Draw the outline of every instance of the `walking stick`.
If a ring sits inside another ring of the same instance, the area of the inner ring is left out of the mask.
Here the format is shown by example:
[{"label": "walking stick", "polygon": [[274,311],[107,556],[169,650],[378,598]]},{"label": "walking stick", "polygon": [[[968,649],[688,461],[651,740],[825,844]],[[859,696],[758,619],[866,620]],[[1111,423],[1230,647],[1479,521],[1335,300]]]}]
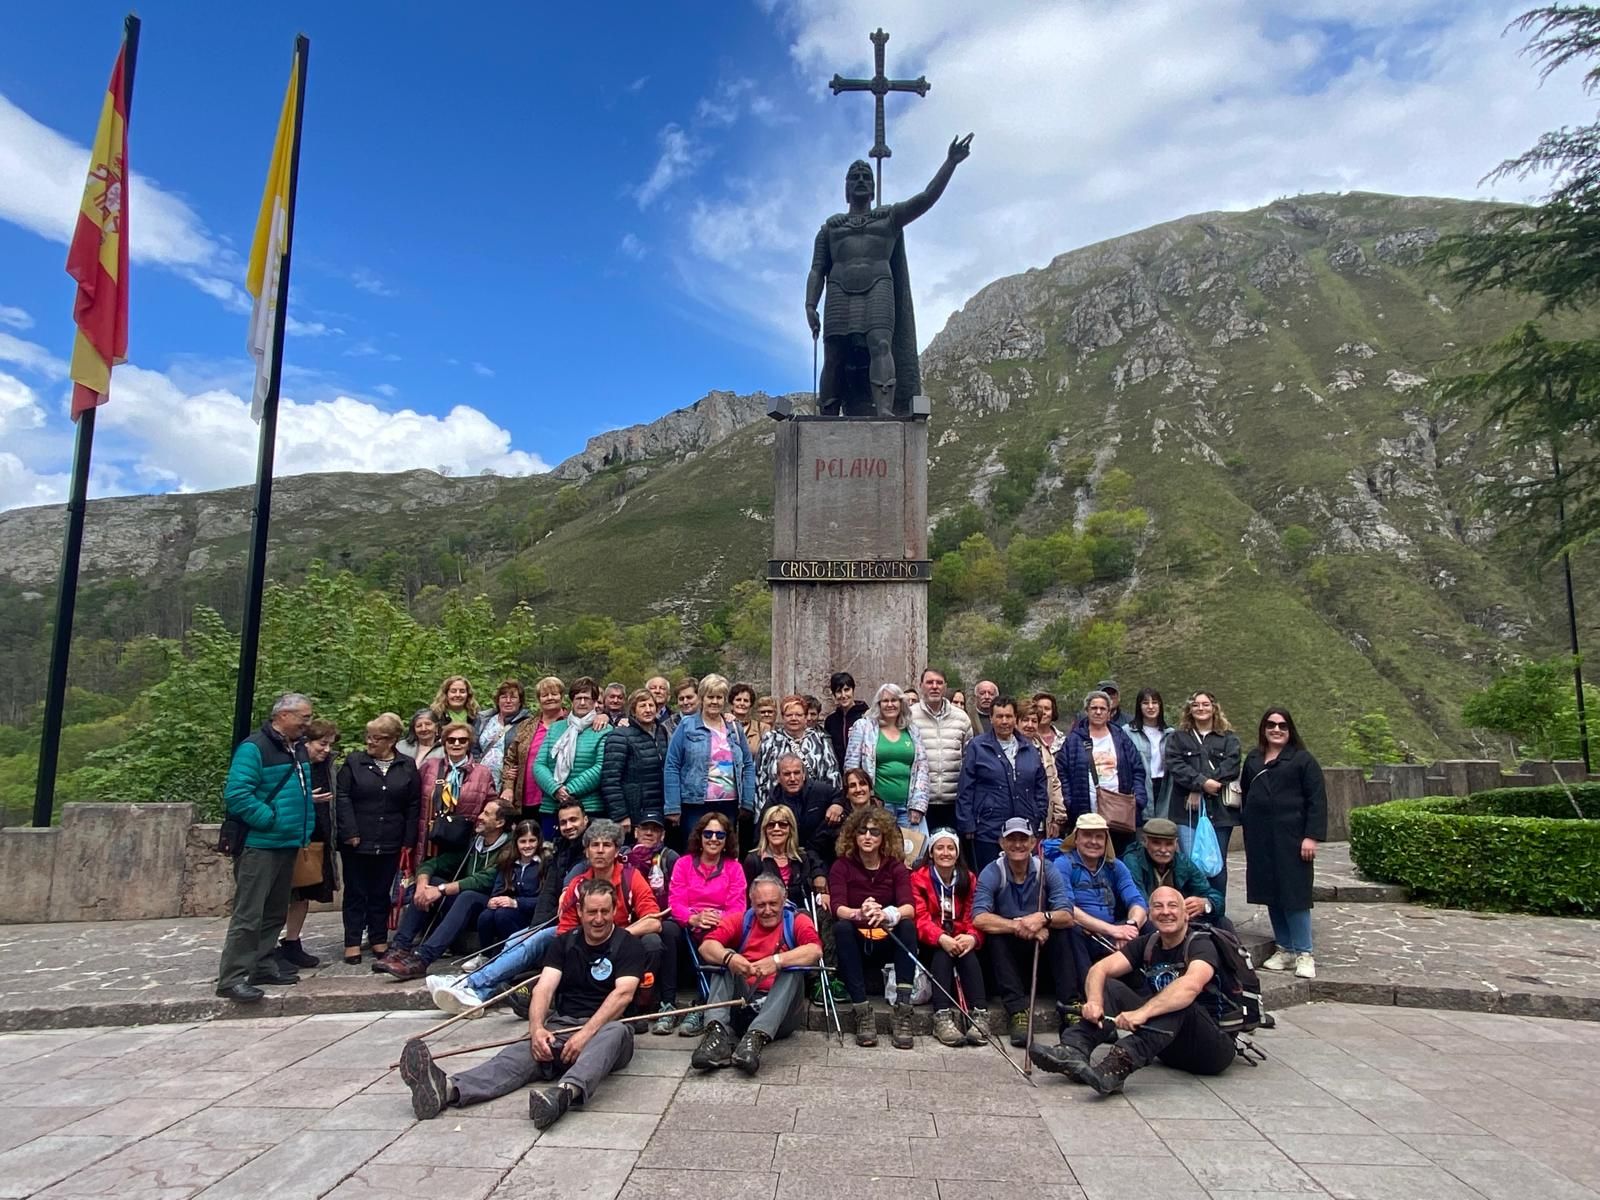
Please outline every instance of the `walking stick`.
[{"label": "walking stick", "polygon": [[[819,959],[819,968],[822,991],[825,1020],[830,1020],[834,1034],[842,1049],[844,1043],[842,1033],[842,1026],[831,990],[831,984],[825,960]],[[814,926],[820,928],[815,896],[808,895],[807,900],[808,910]]]},{"label": "walking stick", "polygon": [[[1034,1036],[1035,1008],[1037,993],[1039,962],[1043,940],[1035,940],[1033,954],[1026,1037],[1024,1049],[1024,1073],[1031,1080],[1032,1071],[1031,1048]],[[1041,913],[1045,911],[1045,887],[1043,839],[1038,840],[1038,863],[1040,878],[1038,909]]]},{"label": "walking stick", "polygon": [[466,954],[447,957],[450,962],[459,963],[475,955],[484,954],[491,950],[496,950],[522,935],[530,936],[547,928],[556,922],[557,917],[553,917],[541,925],[516,931],[500,941]]},{"label": "walking stick", "polygon": [[[621,1023],[626,1024],[642,1021],[652,1021],[662,1016],[677,1017],[716,1008],[741,1008],[749,1005],[747,998],[677,1009],[669,1013],[649,1013],[621,1019]],[[458,1048],[430,1055],[433,1060],[485,1050],[502,1048],[527,1040],[525,1033],[512,1038]],[[552,1033],[571,1033],[581,1029],[582,1025],[553,1028]],[[422,1041],[429,1035],[421,1035],[407,1041]],[[389,1070],[400,1066],[400,1062],[390,1063]]]},{"label": "walking stick", "polygon": [[[966,1005],[947,991],[920,960],[913,955],[912,960],[917,970],[923,973],[938,992],[960,1010],[970,1026],[977,1028],[984,1037],[985,1043],[999,1053],[1009,1066],[1026,1080],[1030,1086],[1037,1087],[1037,1083],[1031,1078],[1031,1074],[1020,1068],[987,1027],[975,1021]],[[958,975],[956,982],[959,992],[960,986]]]}]

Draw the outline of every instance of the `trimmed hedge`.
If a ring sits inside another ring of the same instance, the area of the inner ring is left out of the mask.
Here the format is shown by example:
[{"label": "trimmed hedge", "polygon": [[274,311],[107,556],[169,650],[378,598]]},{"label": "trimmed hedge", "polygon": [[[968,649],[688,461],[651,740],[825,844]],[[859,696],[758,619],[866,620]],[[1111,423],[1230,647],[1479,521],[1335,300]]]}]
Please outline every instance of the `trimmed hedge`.
[{"label": "trimmed hedge", "polygon": [[[1487,790],[1465,798],[1441,797],[1397,801],[1355,809],[1350,815],[1350,844],[1353,861],[1368,878],[1407,886],[1414,899],[1451,908],[1567,915],[1600,912],[1600,819],[1578,819],[1563,788],[1546,787]],[[1600,784],[1573,785],[1571,794],[1585,814],[1600,814]]]}]

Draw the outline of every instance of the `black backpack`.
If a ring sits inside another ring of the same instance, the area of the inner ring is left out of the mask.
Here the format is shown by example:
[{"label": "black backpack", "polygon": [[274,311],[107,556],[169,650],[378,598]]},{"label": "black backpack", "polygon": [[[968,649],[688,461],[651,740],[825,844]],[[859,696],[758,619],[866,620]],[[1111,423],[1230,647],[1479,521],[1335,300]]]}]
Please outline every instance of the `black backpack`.
[{"label": "black backpack", "polygon": [[[1248,951],[1234,933],[1196,921],[1184,941],[1185,967],[1189,959],[1189,946],[1196,937],[1209,936],[1217,955],[1219,964],[1216,980],[1221,1009],[1215,1014],[1219,1028],[1230,1035],[1254,1032],[1264,1024],[1260,980],[1254,968]],[[1147,967],[1153,959],[1159,936],[1153,935],[1147,939],[1144,950],[1144,960]]]}]

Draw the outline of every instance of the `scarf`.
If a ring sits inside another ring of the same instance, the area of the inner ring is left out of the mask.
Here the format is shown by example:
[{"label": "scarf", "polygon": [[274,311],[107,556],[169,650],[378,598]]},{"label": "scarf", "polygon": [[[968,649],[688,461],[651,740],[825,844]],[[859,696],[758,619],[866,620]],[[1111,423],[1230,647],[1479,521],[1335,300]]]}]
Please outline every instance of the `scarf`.
[{"label": "scarf", "polygon": [[558,787],[564,786],[572,771],[579,737],[581,733],[580,718],[569,715],[562,733],[552,750],[552,774]]}]

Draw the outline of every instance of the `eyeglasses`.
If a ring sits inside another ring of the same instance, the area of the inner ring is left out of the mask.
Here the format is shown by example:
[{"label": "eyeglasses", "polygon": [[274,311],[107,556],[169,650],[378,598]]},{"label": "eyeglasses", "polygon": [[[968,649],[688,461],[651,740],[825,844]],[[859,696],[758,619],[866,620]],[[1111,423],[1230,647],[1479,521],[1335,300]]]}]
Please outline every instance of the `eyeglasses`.
[{"label": "eyeglasses", "polygon": [[728,833],[722,830],[709,829],[702,831],[701,836],[703,840],[707,840],[722,841],[727,839]]},{"label": "eyeglasses", "polygon": [[782,829],[786,830],[791,827],[790,822],[782,820],[775,820],[767,823],[765,828],[770,829]]},{"label": "eyeglasses", "polygon": [[1264,730],[1280,730],[1287,731],[1289,727],[1286,722],[1268,720],[1263,723]]},{"label": "eyeglasses", "polygon": [[455,744],[463,745],[470,743],[470,738],[463,736],[457,736],[453,737],[448,737],[443,740],[446,745]]}]

